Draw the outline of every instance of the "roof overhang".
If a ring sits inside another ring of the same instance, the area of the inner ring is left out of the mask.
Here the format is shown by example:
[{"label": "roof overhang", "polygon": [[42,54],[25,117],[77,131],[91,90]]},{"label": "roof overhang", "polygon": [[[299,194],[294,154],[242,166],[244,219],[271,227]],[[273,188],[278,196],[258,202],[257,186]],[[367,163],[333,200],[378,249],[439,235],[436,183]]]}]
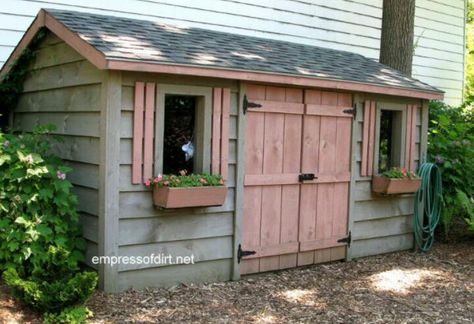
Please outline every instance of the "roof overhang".
[{"label": "roof overhang", "polygon": [[65,42],[100,70],[104,69],[186,75],[230,79],[259,82],[334,89],[357,92],[362,92],[434,100],[443,100],[444,94],[440,92],[419,90],[400,87],[350,81],[316,78],[316,77],[253,71],[197,66],[167,64],[156,62],[151,62],[109,59],[90,44],[42,9],[28,29],[0,71],[0,78],[7,74],[16,60],[38,32],[40,28],[45,27]]}]

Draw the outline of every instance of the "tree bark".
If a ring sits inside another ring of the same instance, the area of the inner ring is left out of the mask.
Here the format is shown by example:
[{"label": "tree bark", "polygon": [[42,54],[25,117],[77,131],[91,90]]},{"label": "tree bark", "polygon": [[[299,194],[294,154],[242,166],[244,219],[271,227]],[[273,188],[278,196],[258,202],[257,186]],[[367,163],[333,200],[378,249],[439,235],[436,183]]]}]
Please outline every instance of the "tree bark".
[{"label": "tree bark", "polygon": [[414,46],[414,27],[415,5],[415,0],[383,0],[382,32],[381,36],[380,57],[379,59],[380,63],[387,65],[411,77]]}]

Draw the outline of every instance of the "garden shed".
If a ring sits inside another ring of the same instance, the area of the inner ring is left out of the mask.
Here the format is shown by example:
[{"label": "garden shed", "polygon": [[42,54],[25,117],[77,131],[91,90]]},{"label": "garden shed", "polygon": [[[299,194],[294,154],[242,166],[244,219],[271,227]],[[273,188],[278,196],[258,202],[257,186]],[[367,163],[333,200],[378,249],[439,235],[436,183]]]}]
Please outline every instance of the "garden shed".
[{"label": "garden shed", "polygon": [[[88,241],[87,264],[99,270],[102,289],[111,292],[150,286],[167,286],[181,282],[237,280],[242,275],[413,248],[413,195],[377,195],[371,191],[372,176],[391,165],[415,170],[426,155],[429,99],[443,99],[441,91],[358,54],[299,44],[195,28],[190,28],[89,13],[44,9],[38,15],[1,71],[2,77],[9,73],[16,60],[29,45],[37,54],[30,64],[19,100],[9,116],[10,125],[17,129],[30,132],[36,125],[55,124],[64,141],[55,150],[75,169],[69,176],[78,197],[84,236]],[[193,172],[222,174],[228,188],[223,206],[170,209],[158,209],[153,206],[151,193],[142,183],[154,175],[176,171],[176,147],[190,142],[194,144],[192,163],[184,165]],[[94,264],[93,256],[148,256],[152,255],[193,256],[194,264]]]}]

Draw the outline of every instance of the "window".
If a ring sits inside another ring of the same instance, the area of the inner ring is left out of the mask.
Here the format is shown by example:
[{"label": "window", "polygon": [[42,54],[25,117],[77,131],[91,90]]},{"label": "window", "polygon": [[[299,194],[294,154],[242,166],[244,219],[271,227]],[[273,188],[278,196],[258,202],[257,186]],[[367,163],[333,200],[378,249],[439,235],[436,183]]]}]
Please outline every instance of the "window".
[{"label": "window", "polygon": [[166,95],[165,100],[164,130],[163,147],[162,153],[163,157],[163,173],[168,174],[176,174],[181,170],[185,169],[192,174],[194,171],[194,139],[196,128],[195,116],[196,112],[196,97],[192,96]]},{"label": "window", "polygon": [[157,84],[157,92],[155,138],[155,174],[177,174],[180,170],[185,169],[192,173],[208,173],[210,169],[210,152],[212,105],[212,88],[191,86],[163,85]]},{"label": "window", "polygon": [[403,157],[402,143],[404,138],[405,128],[403,120],[405,119],[404,114],[404,110],[402,107],[398,108],[397,106],[385,106],[383,104],[378,105],[377,114],[377,122],[376,149],[375,170],[381,173],[393,167],[399,167],[402,165]]}]

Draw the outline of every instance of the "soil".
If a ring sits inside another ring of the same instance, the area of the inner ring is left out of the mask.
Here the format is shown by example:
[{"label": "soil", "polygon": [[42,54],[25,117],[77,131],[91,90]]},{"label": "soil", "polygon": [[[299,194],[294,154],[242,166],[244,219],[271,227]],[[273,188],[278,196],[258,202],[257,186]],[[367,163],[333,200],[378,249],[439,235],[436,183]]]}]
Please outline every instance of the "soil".
[{"label": "soil", "polygon": [[[342,262],[313,266],[245,277],[241,281],[195,285],[181,285],[170,288],[150,289],[143,291],[129,291],[114,295],[97,292],[87,304],[94,314],[89,323],[148,323],[167,322],[242,323],[246,322],[267,323],[433,323],[441,322],[452,323],[474,323],[474,241],[472,237],[462,242],[438,243],[430,253],[406,251]],[[0,288],[0,317],[4,323],[40,323],[40,317],[12,298],[9,290],[3,284]]]}]

